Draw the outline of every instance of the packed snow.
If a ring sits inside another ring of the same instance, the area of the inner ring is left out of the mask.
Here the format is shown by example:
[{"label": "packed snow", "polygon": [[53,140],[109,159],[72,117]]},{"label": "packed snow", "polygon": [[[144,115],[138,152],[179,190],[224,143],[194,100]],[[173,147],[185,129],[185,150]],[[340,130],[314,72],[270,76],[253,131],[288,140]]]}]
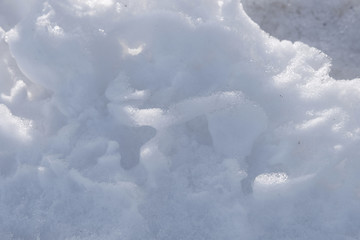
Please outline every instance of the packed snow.
[{"label": "packed snow", "polygon": [[[360,5],[355,1],[332,0],[327,2],[287,0],[243,0],[244,6],[237,0],[63,0],[2,0],[0,7],[0,239],[137,240],[212,240],[226,239],[267,240],[347,240],[360,238],[360,151],[360,79],[351,79],[359,73],[358,31],[355,24],[359,22]],[[326,21],[326,32],[321,32],[316,26]],[[345,34],[337,33],[340,27]]]}]

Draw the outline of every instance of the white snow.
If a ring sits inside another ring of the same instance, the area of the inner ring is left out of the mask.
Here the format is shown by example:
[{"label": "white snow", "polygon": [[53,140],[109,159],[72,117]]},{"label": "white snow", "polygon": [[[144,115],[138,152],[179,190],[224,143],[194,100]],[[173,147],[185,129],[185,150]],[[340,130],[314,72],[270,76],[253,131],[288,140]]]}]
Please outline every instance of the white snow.
[{"label": "white snow", "polygon": [[[359,54],[357,46],[359,33],[356,27],[360,9],[356,1],[335,0],[320,4],[316,1],[278,0],[222,0],[139,0],[135,1],[119,0],[27,0],[0,1],[0,239],[125,239],[133,240],[204,239],[291,240],[326,239],[347,240],[360,238],[360,161],[360,79],[344,80],[358,76]],[[324,21],[327,32],[320,32]],[[344,34],[337,34],[338,29],[344,29]],[[247,14],[259,22],[260,28]]]}]

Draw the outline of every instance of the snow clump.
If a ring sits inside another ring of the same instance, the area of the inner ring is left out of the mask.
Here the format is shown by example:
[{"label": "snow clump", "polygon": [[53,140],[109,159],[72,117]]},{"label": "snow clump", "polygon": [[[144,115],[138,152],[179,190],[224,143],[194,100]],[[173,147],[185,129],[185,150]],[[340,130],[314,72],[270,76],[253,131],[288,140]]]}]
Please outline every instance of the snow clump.
[{"label": "snow clump", "polygon": [[23,2],[16,0],[0,2],[0,114],[0,239],[164,239],[251,239],[356,239],[360,237],[359,170],[360,116],[360,80],[336,80],[329,76],[331,61],[326,54],[301,42],[280,41],[264,32],[244,12],[241,2],[234,0],[196,0],[192,1],[144,0],[64,0],[34,0]]}]

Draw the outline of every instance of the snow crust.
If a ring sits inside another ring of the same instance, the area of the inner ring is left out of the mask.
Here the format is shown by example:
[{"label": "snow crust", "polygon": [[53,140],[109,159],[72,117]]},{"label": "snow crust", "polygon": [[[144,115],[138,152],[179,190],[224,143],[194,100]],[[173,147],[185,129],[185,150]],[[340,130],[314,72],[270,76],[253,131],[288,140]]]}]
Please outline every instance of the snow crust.
[{"label": "snow crust", "polygon": [[[247,16],[240,1],[232,0],[217,1],[207,0],[179,1],[157,0],[63,0],[26,0],[0,1],[0,239],[152,239],[156,240],[167,239],[246,239],[251,240],[270,239],[326,239],[347,240],[360,238],[360,184],[359,180],[360,106],[360,79],[336,80],[330,77],[331,60],[325,53],[301,42],[282,41],[270,36]],[[329,2],[342,6],[347,2],[334,0]],[[307,6],[316,10],[316,1],[305,1],[313,3]]]}]

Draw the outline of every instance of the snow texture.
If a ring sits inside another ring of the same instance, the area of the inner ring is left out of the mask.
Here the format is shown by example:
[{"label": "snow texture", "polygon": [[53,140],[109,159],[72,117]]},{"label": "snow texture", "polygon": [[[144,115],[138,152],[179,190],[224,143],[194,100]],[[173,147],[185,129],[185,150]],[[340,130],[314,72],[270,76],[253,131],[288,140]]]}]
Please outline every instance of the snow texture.
[{"label": "snow texture", "polygon": [[330,75],[337,79],[345,79],[360,78],[360,73],[359,67],[360,63],[359,57],[360,53],[360,32],[358,29],[360,22],[360,2],[356,0],[334,0],[317,2],[313,1],[291,0],[243,0],[244,7],[249,16],[261,26],[264,30],[277,38],[303,42],[319,49],[326,53],[332,60],[333,65],[331,70]]},{"label": "snow texture", "polygon": [[279,0],[243,0],[245,9],[272,37],[248,17],[241,2],[234,0],[136,0],[27,0],[2,0],[0,7],[0,239],[51,239],[168,240],[193,239],[302,240],[315,239],[354,240],[360,238],[360,151],[360,79],[334,80],[358,76],[359,56],[358,45],[360,33],[357,29],[360,9],[357,1],[332,0],[320,4],[315,1]]}]

